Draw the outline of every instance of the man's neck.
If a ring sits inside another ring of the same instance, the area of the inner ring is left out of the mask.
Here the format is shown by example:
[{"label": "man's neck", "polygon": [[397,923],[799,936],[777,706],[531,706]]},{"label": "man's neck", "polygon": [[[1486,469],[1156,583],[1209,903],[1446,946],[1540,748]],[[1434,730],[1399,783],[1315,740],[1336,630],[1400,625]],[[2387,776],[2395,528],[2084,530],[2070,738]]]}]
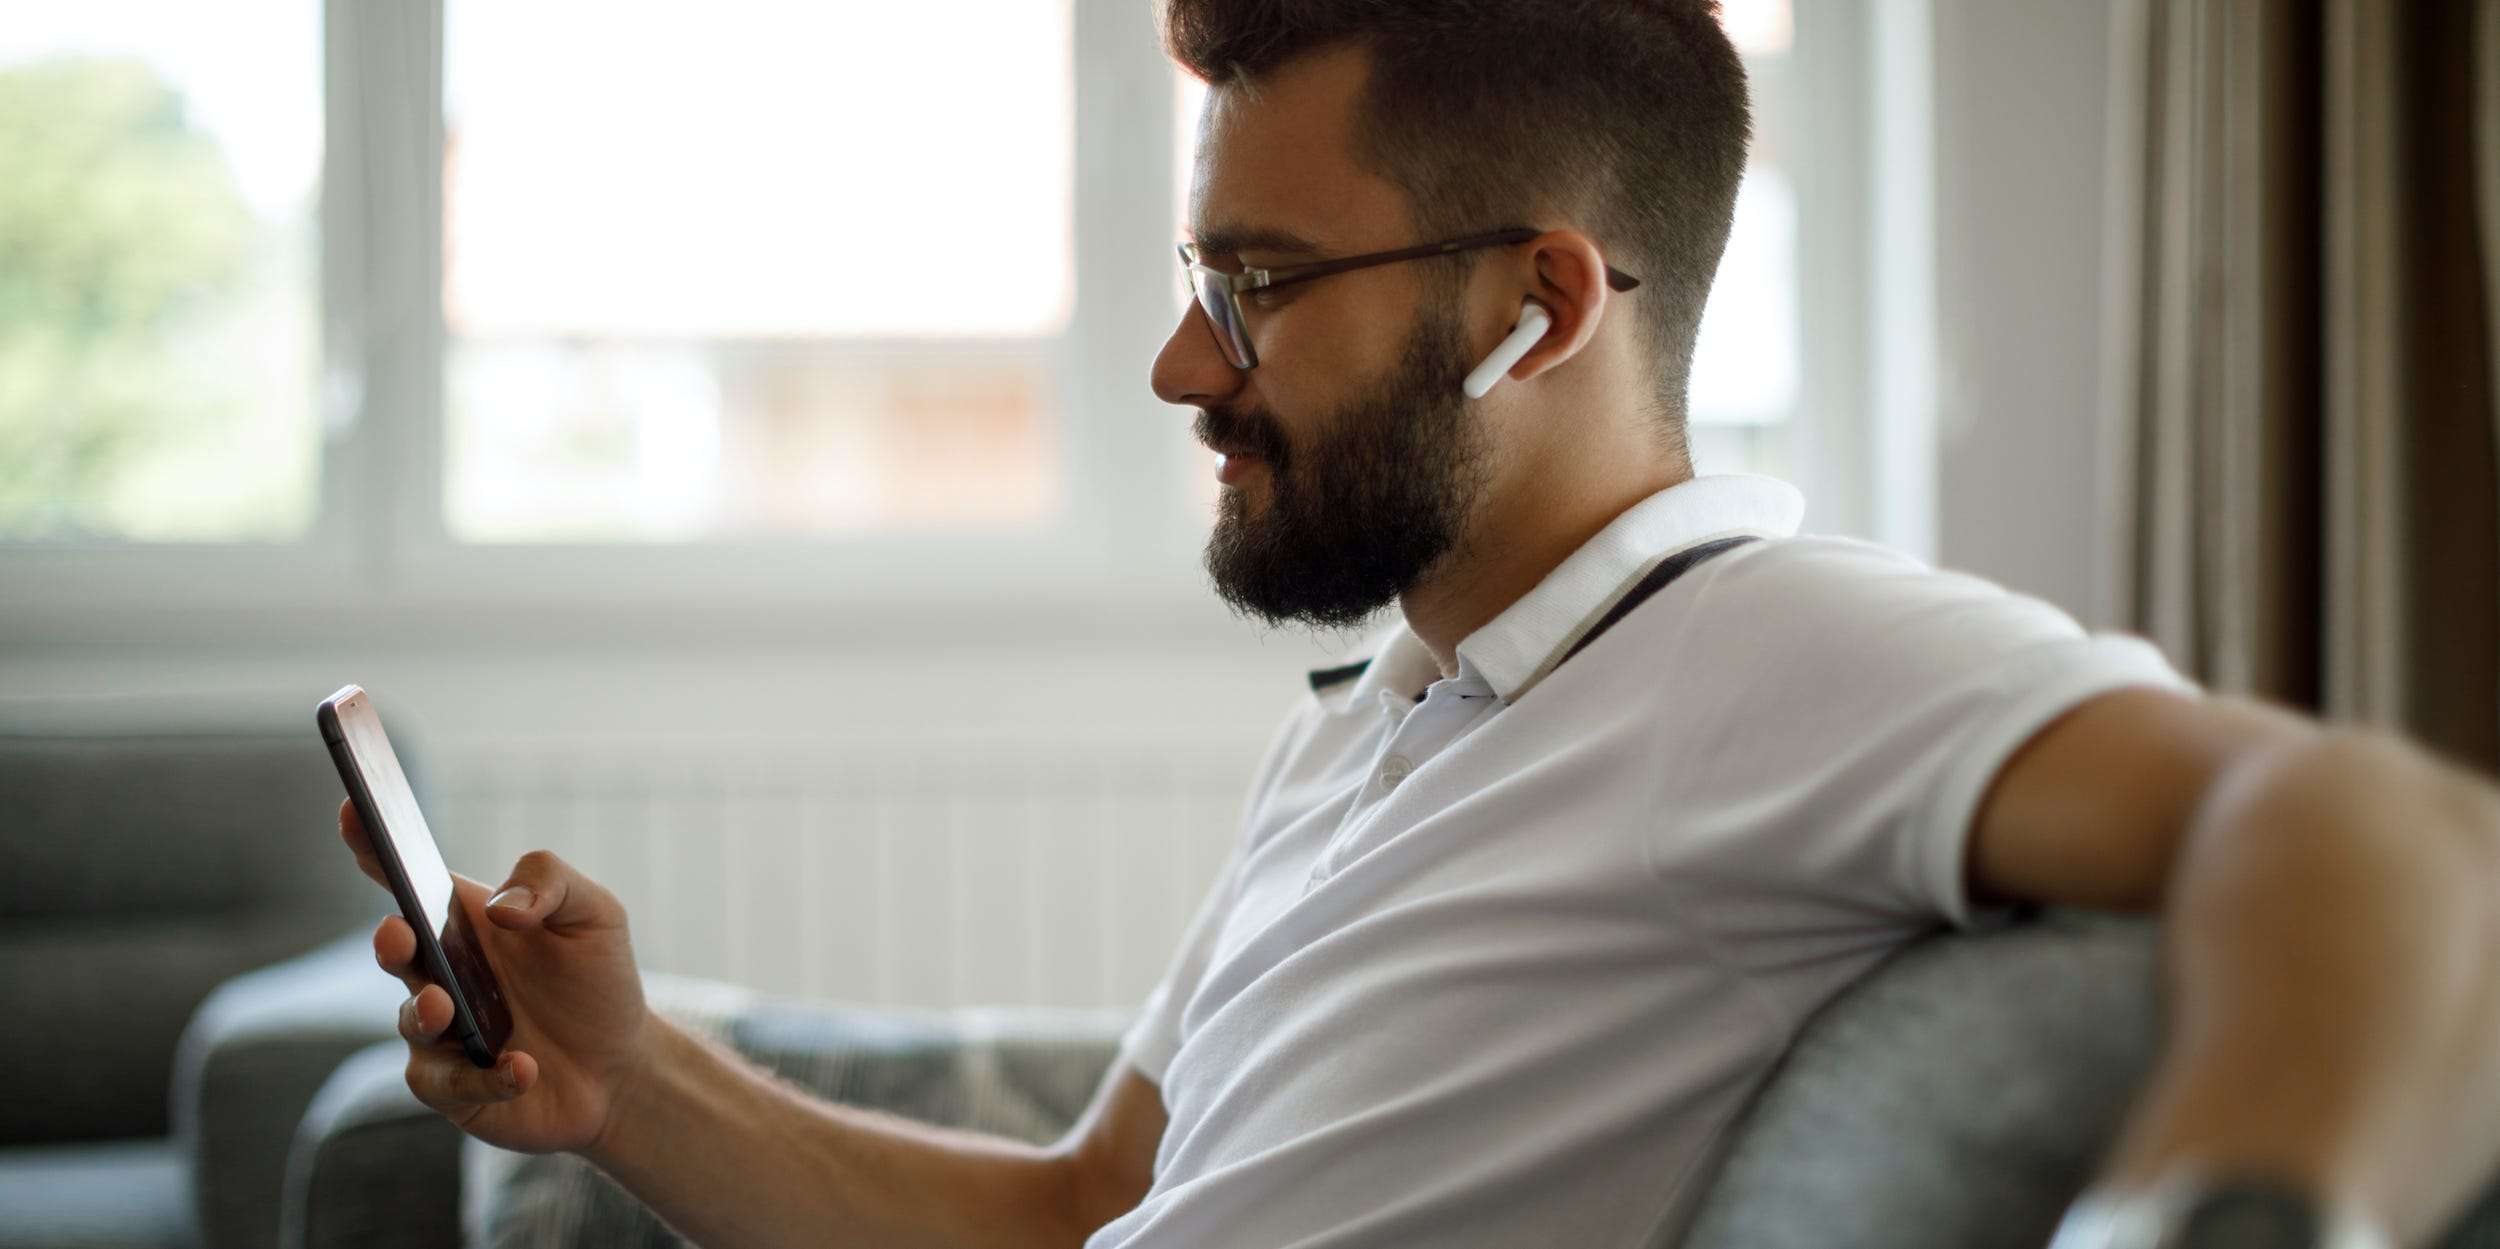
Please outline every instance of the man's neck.
[{"label": "man's neck", "polygon": [[[1507,503],[1475,518],[1469,540],[1461,544],[1454,560],[1400,596],[1407,627],[1423,642],[1445,678],[1457,675],[1457,646],[1542,582],[1555,568],[1628,509],[1653,494],[1693,477],[1689,467],[1675,465],[1566,489],[1526,489],[1514,491]],[[1569,506],[1556,506],[1557,498],[1572,500]]]}]

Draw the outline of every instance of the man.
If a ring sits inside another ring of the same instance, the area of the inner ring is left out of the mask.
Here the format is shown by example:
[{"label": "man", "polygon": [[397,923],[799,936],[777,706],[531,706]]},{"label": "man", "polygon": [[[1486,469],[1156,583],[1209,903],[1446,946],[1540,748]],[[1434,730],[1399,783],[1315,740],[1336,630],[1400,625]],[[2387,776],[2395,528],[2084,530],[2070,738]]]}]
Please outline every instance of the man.
[{"label": "man", "polygon": [[[2455,1211],[2500,1153],[2500,988],[2486,963],[2500,855],[2500,794],[2400,742],[2199,694],[2138,640],[2087,636],[2052,608],[1857,542],[1795,535],[1801,501],[1776,481],[1692,476],[1680,432],[1695,329],[1728,227],[1748,122],[1740,64],[1702,3],[1169,0],[1168,46],[1210,85],[1184,258],[1200,295],[1154,364],[1156,394],[1193,410],[1228,484],[1207,560],[1220,594],[1248,615],[1340,627],[1401,608],[1363,663],[1321,674],[1261,765],[1234,854],[1080,1124],[1042,1149],[815,1102],[645,1011],[616,899],[548,854],[525,855],[500,893],[459,882],[517,1015],[510,1053],[482,1072],[441,1039],[449,1001],[414,974],[407,926],[384,920],[376,956],[409,985],[410,1087],[472,1134],[511,1149],[580,1151],[703,1245],[1643,1245],[1684,1227],[1734,1118],[1808,1014],[1893,949],[1940,922],[1977,923],[2015,901],[2167,911],[2175,977],[2174,1035],[2105,1177],[2118,1201],[2150,1189],[2321,1215],[2345,1237],[2420,1237]],[[1534,305],[1550,322],[1480,400],[1460,386]],[[379,876],[347,808],[343,834]]]}]

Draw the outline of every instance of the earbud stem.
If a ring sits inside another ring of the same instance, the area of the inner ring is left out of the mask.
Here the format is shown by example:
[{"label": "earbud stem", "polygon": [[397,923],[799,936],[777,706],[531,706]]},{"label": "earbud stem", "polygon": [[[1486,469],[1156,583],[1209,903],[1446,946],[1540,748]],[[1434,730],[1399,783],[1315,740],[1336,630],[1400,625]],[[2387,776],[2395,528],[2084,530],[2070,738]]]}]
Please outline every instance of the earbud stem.
[{"label": "earbud stem", "polygon": [[1462,389],[1469,398],[1482,398],[1540,340],[1551,325],[1551,317],[1541,305],[1528,300],[1515,329],[1464,379]]}]

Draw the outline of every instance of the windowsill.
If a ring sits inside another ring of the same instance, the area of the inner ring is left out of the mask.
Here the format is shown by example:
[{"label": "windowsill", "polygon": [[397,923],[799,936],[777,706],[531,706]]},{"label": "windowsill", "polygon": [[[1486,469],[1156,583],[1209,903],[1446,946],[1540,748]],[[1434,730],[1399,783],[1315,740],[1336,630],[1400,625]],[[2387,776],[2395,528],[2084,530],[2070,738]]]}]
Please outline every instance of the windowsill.
[{"label": "windowsill", "polygon": [[301,547],[144,547],[0,550],[0,583],[10,587],[0,614],[0,647],[83,650],[167,647],[261,651],[344,640],[421,650],[478,646],[729,647],[1095,639],[1127,633],[1170,640],[1221,639],[1249,627],[1231,618],[1207,586],[1193,550],[1183,550],[1173,543],[1116,551],[1066,540],[932,539],[834,545],[756,543],[653,547],[587,546],[444,547],[391,560],[354,557],[343,542]]}]

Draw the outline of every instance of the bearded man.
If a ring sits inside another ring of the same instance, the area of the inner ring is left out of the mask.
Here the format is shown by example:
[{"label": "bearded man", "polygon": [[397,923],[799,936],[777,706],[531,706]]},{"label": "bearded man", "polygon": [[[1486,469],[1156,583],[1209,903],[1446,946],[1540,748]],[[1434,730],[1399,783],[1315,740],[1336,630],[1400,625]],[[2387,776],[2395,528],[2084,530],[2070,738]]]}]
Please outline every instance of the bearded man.
[{"label": "bearded man", "polygon": [[1683,436],[1695,335],[1729,228],[1750,124],[1741,62],[1700,0],[1167,0],[1167,48],[1209,86],[1180,265],[1196,296],[1153,365],[1152,386],[1224,458],[1208,570],[1226,602],[1263,621],[1346,629],[1396,608],[1359,662],[1317,673],[1260,766],[1230,858],[1081,1121],[1056,1145],[1035,1148],[814,1101],[645,1010],[614,896],[547,854],[524,857],[496,897],[460,882],[519,1019],[509,1053],[488,1072],[443,1039],[449,1000],[415,974],[407,925],[384,920],[376,954],[409,984],[410,1086],[472,1134],[512,1149],[581,1151],[703,1245],[1437,1246],[1652,1246],[1681,1234],[1742,1109],[1809,1015],[1912,938],[2033,903],[2164,912],[2175,974],[2172,1039],[2075,1237],[2260,1210],[2328,1229],[2308,1243],[2355,1246],[2432,1231],[2491,1167],[2499,1062],[2488,912],[2500,868],[2500,794],[2405,743],[2203,693],[2137,638],[2089,634],[2053,607],[1866,543],[1797,533],[1803,500],[1774,479],[1694,475]]}]

